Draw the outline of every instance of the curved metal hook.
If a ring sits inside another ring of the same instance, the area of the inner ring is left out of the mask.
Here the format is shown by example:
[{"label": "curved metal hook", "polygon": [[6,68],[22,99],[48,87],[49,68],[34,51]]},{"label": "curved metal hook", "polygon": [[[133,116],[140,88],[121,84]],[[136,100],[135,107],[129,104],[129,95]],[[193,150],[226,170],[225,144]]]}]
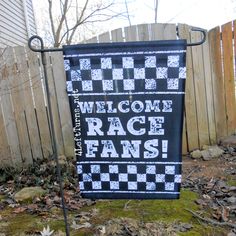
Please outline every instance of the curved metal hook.
[{"label": "curved metal hook", "polygon": [[206,31],[200,28],[194,27],[193,28],[192,26],[191,31],[201,32],[203,36],[202,40],[198,42],[192,43],[187,43],[187,46],[197,46],[203,44],[206,40]]},{"label": "curved metal hook", "polygon": [[[30,37],[28,41],[28,46],[32,51],[37,52],[42,52],[44,51],[44,47],[43,40],[40,36],[36,35],[35,35],[31,37]],[[36,39],[40,41],[40,47],[39,49],[35,48],[34,47],[32,44],[32,42]]]},{"label": "curved metal hook", "polygon": [[[47,48],[49,49],[46,48],[45,50],[43,40],[40,36],[36,35],[35,35],[31,37],[30,37],[28,41],[28,46],[32,51],[37,52],[43,53],[44,52],[58,51],[62,51],[62,48],[49,48],[51,49]],[[40,42],[40,48],[38,48],[38,49],[33,46],[32,43],[35,39],[39,40]]]}]

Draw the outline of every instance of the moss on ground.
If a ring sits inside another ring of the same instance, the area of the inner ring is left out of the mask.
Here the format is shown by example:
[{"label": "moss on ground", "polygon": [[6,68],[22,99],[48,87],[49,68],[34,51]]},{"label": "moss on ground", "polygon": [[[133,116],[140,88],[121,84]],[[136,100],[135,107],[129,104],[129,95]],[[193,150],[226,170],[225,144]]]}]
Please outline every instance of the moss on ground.
[{"label": "moss on ground", "polygon": [[231,186],[236,186],[236,180],[234,179],[229,179],[227,182],[228,185]]},{"label": "moss on ground", "polygon": [[[181,196],[179,200],[105,200],[107,201],[100,200],[95,205],[88,207],[83,207],[80,211],[87,212],[96,212],[98,213],[91,217],[90,222],[93,226],[102,225],[106,222],[114,218],[124,217],[131,218],[144,222],[148,222],[161,221],[169,224],[179,222],[185,222],[193,225],[193,228],[189,231],[185,233],[180,233],[179,235],[191,236],[208,235],[220,235],[221,230],[214,227],[210,227],[202,224],[185,209],[189,209],[193,211],[199,210],[194,201],[199,197],[196,193],[186,190],[181,191]],[[61,210],[46,213],[46,215],[31,215],[26,213],[12,214],[12,209],[9,208],[2,211],[1,215],[9,225],[0,230],[0,233],[13,236],[23,232],[33,232],[42,230],[44,226],[45,228],[48,224],[53,231],[64,231],[64,224]],[[89,229],[71,230],[71,236],[77,235],[87,235],[85,236],[93,235],[94,229]],[[69,219],[71,223],[78,212],[70,213]]]}]

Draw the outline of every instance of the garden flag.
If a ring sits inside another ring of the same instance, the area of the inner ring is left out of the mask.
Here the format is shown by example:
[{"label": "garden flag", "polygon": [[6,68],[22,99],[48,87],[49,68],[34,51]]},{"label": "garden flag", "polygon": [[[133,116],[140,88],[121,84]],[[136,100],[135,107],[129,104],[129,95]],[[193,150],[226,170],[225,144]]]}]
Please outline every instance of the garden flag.
[{"label": "garden flag", "polygon": [[105,199],[175,199],[179,197],[181,178],[181,157],[183,110],[186,73],[186,40],[170,40],[166,41],[138,42],[89,44],[68,46],[63,47],[65,69],[67,80],[67,90],[70,103],[74,129],[75,151],[77,159],[77,170],[79,178],[79,184],[82,197],[96,199],[96,198]]}]

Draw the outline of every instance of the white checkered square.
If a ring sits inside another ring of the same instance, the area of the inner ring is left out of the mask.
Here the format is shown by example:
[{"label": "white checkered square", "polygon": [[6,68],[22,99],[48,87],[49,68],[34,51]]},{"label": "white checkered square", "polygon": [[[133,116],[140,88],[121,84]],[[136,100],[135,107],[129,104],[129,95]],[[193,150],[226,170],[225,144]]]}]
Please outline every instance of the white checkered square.
[{"label": "white checkered square", "polygon": [[169,191],[173,191],[174,189],[174,183],[170,182],[166,182],[165,185],[165,190]]},{"label": "white checkered square", "polygon": [[113,69],[112,72],[112,76],[114,80],[123,80],[123,69]]},{"label": "white checkered square", "polygon": [[90,70],[91,68],[91,62],[89,58],[85,59],[81,59],[79,60],[80,62],[80,70]]},{"label": "white checkered square", "polygon": [[156,80],[154,79],[145,79],[145,89],[150,90],[156,90]]},{"label": "white checkered square", "polygon": [[73,90],[72,81],[67,81],[66,83],[67,87],[67,91],[70,92],[74,91]]},{"label": "white checkered square", "polygon": [[122,174],[119,174],[119,181],[122,182],[128,182],[128,174],[124,173],[120,173]]},{"label": "white checkered square", "polygon": [[150,190],[151,191],[156,190],[156,184],[153,182],[147,182],[146,185],[146,190]]},{"label": "white checkered square", "polygon": [[92,80],[102,80],[103,76],[102,75],[102,70],[100,69],[93,69],[92,68],[91,73]]},{"label": "white checkered square", "polygon": [[127,173],[130,174],[137,174],[137,166],[135,165],[127,165]]},{"label": "white checkered square", "polygon": [[114,173],[118,174],[118,165],[109,165],[109,173],[113,174]]},{"label": "white checkered square", "polygon": [[79,182],[79,188],[80,190],[84,190],[84,182]]},{"label": "white checkered square", "polygon": [[165,174],[174,175],[175,173],[175,166],[165,166]]},{"label": "white checkered square", "polygon": [[145,69],[143,68],[134,68],[134,79],[145,79]]},{"label": "white checkered square", "polygon": [[65,71],[69,71],[70,69],[70,62],[67,58],[65,61],[64,59],[64,67]]},{"label": "white checkered square", "polygon": [[166,79],[168,75],[167,72],[168,72],[168,68],[166,67],[157,67],[156,70],[156,78],[159,79]]},{"label": "white checkered square", "polygon": [[134,80],[130,79],[125,79],[124,78],[123,83],[124,90],[134,90],[135,89],[135,85]]},{"label": "white checkered square", "polygon": [[90,170],[91,168],[91,173],[100,173],[100,165],[91,165]]},{"label": "white checkered square", "polygon": [[128,183],[128,190],[137,190],[137,182],[131,181],[129,182]]},{"label": "white checkered square", "polygon": [[167,79],[167,89],[170,90],[175,90],[179,88],[179,79]]},{"label": "white checkered square", "polygon": [[106,91],[112,91],[113,89],[113,80],[102,80],[103,90]]},{"label": "white checkered square", "polygon": [[71,73],[71,80],[74,81],[81,81],[82,80],[81,75],[81,71],[79,70],[72,70],[70,71]]},{"label": "white checkered square", "polygon": [[156,174],[156,182],[159,183],[164,183],[165,181],[165,174]]},{"label": "white checkered square", "polygon": [[101,173],[100,177],[101,181],[105,182],[109,182],[110,181],[110,177],[109,173]]},{"label": "white checkered square", "polygon": [[167,65],[169,67],[179,67],[179,56],[177,55],[170,55],[172,56],[168,56]]},{"label": "white checkered square", "polygon": [[177,183],[181,183],[181,175],[175,175],[174,182]]},{"label": "white checkered square", "polygon": [[146,182],[146,174],[137,174],[137,182]]},{"label": "white checkered square", "polygon": [[92,183],[92,187],[94,190],[98,190],[102,189],[102,186],[101,181],[93,181]]},{"label": "white checkered square", "polygon": [[122,57],[122,62],[123,68],[134,68],[134,61],[132,57]]},{"label": "white checkered square", "polygon": [[148,68],[155,68],[156,66],[156,57],[154,56],[146,56],[145,59],[145,67]]},{"label": "white checkered square", "polygon": [[77,174],[82,174],[83,172],[82,165],[77,165]]},{"label": "white checkered square", "polygon": [[83,181],[86,182],[92,182],[92,180],[91,175],[85,173],[81,176],[83,176]]},{"label": "white checkered square", "polygon": [[179,78],[184,79],[186,79],[186,67],[180,67],[179,70]]},{"label": "white checkered square", "polygon": [[92,81],[87,80],[83,80],[85,81],[82,81],[82,90],[85,91],[93,91],[93,86]]},{"label": "white checkered square", "polygon": [[119,189],[119,182],[117,181],[110,181],[110,189],[114,190],[115,189]]},{"label": "white checkered square", "polygon": [[110,58],[101,58],[101,69],[111,69],[112,67],[112,59]]},{"label": "white checkered square", "polygon": [[156,174],[156,166],[154,165],[147,165],[146,168],[146,173],[149,174]]}]

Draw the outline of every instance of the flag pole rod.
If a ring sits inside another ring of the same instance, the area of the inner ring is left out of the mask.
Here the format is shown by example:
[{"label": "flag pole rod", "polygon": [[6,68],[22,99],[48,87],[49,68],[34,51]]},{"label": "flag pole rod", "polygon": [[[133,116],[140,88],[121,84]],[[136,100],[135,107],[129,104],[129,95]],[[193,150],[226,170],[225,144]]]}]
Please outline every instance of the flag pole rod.
[{"label": "flag pole rod", "polygon": [[[39,53],[48,52],[52,52],[63,51],[63,49],[61,48],[44,48],[43,43],[43,41],[41,37],[37,35],[35,35],[28,39],[28,45],[31,50],[35,52],[41,52]],[[190,33],[192,31],[196,32],[200,32],[201,33],[203,37],[202,38],[199,42],[187,43],[186,46],[188,47],[197,46],[203,44],[206,40],[206,31],[203,29],[195,27],[193,27],[190,29]],[[36,39],[39,40],[41,45],[41,47],[40,48],[36,48],[32,45],[32,41]],[[178,25],[176,28],[177,35],[179,36]]]},{"label": "flag pole rod", "polygon": [[[67,211],[66,207],[65,202],[63,187],[63,183],[61,173],[61,169],[59,161],[58,154],[56,138],[54,125],[53,118],[52,108],[50,96],[49,86],[48,81],[47,66],[47,62],[45,52],[60,51],[62,50],[57,48],[48,50],[44,48],[44,44],[42,38],[38,36],[33,36],[28,40],[28,45],[31,50],[35,52],[40,52],[41,54],[43,68],[45,83],[47,101],[48,105],[49,119],[51,131],[52,145],[53,151],[53,155],[56,162],[57,175],[59,184],[61,201],[64,219],[65,225],[66,236],[70,235],[69,231],[69,227],[67,217]],[[34,40],[37,39],[40,41],[40,48],[38,49],[34,49],[31,44],[32,44],[33,39]]]}]

